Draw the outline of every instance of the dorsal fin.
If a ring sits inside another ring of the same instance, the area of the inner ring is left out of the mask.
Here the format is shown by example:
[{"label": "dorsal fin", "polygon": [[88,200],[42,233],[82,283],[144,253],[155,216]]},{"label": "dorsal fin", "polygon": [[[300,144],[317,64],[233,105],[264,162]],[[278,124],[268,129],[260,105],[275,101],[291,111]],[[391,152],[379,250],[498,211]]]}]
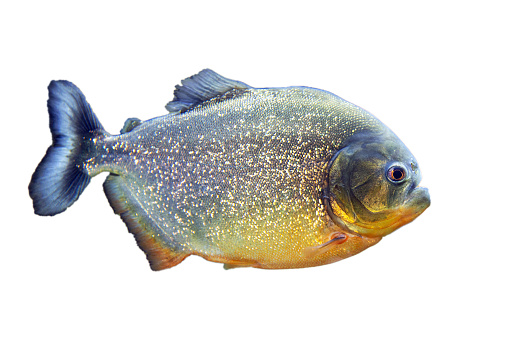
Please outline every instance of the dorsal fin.
[{"label": "dorsal fin", "polygon": [[183,113],[191,108],[234,89],[246,89],[251,87],[244,83],[226,78],[209,69],[204,69],[197,74],[183,80],[182,81],[182,85],[177,85],[174,94],[173,100],[166,105],[166,109],[172,114]]}]

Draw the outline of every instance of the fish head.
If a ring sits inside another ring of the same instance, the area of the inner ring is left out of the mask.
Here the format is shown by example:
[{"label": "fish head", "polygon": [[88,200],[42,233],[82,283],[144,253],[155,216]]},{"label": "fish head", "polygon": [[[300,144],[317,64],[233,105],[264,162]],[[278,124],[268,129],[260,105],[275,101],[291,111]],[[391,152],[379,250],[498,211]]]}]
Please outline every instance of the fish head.
[{"label": "fish head", "polygon": [[382,133],[361,132],[348,139],[332,159],[329,166],[328,181],[328,211],[334,222],[347,231],[370,237],[382,237],[415,219],[430,206],[430,197],[427,189],[419,186],[421,179],[421,173],[417,162],[415,158],[403,143],[390,130]]}]

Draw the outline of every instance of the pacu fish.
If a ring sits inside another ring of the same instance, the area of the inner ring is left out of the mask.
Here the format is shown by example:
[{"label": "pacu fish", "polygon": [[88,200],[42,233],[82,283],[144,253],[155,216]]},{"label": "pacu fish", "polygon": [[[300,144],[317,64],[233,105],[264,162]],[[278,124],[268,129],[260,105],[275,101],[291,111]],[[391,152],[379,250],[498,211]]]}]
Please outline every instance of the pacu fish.
[{"label": "pacu fish", "polygon": [[52,81],[49,86],[48,108],[52,143],[33,175],[28,189],[37,215],[54,215],[62,212],[76,201],[93,176],[105,171],[110,173],[104,184],[104,191],[115,213],[121,217],[145,254],[153,271],[176,266],[190,255],[198,255],[210,261],[223,263],[225,268],[250,267],[269,269],[299,268],[328,264],[354,255],[378,243],[382,237],[415,219],[430,205],[428,190],[418,186],[422,176],[415,158],[393,132],[367,111],[326,91],[307,87],[257,88],[223,77],[208,68],[176,85],[173,100],[166,105],[169,114],[144,121],[133,118],[127,119],[119,135],[111,135],[105,131],[80,90],[69,81]]}]

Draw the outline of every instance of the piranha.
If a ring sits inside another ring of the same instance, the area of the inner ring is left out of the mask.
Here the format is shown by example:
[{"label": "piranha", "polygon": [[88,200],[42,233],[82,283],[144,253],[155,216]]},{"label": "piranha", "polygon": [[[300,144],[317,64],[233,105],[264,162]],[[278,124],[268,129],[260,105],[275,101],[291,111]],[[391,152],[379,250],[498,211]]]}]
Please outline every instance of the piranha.
[{"label": "piranha", "polygon": [[301,268],[327,264],[352,256],[376,244],[385,236],[418,217],[431,204],[428,190],[419,186],[421,172],[415,158],[393,132],[367,111],[329,92],[307,87],[257,88],[223,77],[208,68],[176,85],[173,100],[166,105],[169,114],[144,121],[128,118],[118,136],[106,132],[80,90],[69,81],[52,81],[49,86],[48,108],[52,143],[33,174],[29,187],[35,213],[43,216],[60,214],[76,201],[93,177],[102,172],[110,172],[104,183],[104,191],[114,212],[120,216],[146,255],[152,269],[159,270],[175,266],[191,255],[197,255],[209,261],[223,263],[225,268],[252,267],[267,269]]}]

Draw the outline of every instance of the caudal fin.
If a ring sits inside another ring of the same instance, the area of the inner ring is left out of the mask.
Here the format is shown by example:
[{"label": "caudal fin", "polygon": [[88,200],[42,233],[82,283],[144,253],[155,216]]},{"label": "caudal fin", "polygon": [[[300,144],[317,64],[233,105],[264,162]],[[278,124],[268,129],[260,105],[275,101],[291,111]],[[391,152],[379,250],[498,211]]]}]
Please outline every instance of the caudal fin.
[{"label": "caudal fin", "polygon": [[81,165],[86,151],[86,145],[95,133],[100,131],[104,133],[104,129],[96,117],[82,92],[73,83],[66,81],[52,81],[49,86],[48,110],[50,119],[50,127],[53,142],[33,174],[29,187],[29,194],[32,199],[35,213],[39,215],[54,215],[62,212],[76,201],[90,181],[90,177]]}]

